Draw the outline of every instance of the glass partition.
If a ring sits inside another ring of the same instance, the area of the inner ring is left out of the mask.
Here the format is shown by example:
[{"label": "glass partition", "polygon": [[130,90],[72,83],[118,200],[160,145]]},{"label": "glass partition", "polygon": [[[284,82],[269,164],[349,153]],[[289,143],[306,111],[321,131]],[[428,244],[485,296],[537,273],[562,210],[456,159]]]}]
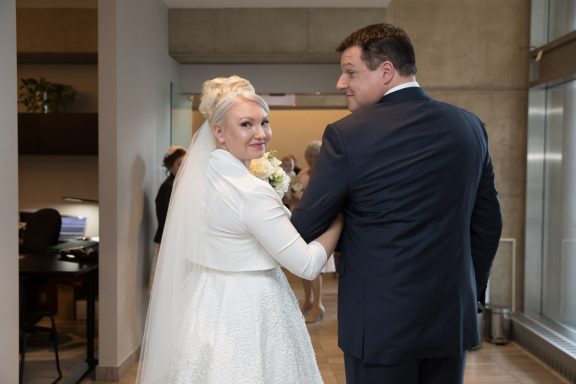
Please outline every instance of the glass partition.
[{"label": "glass partition", "polygon": [[531,34],[530,43],[532,48],[542,46],[571,32],[576,30],[576,1],[572,0],[532,0],[531,5]]},{"label": "glass partition", "polygon": [[549,2],[550,21],[549,28],[548,41],[551,41],[576,30],[576,1],[572,0],[555,0]]},{"label": "glass partition", "polygon": [[550,88],[547,91],[544,178],[543,253],[543,288],[542,313],[547,317],[559,323],[576,329],[576,150],[576,109],[576,80],[562,85]]},{"label": "glass partition", "polygon": [[[576,109],[576,70],[567,74],[559,70],[555,71],[565,59],[558,57],[548,63],[546,82],[539,83],[529,91],[527,161],[525,261],[524,292],[524,313],[541,319],[557,331],[576,340]],[[576,0],[532,0],[532,13],[531,43],[534,53],[550,42],[556,47],[573,44],[576,25]],[[531,63],[533,67],[539,65],[537,56]],[[549,47],[548,56],[554,50]]]},{"label": "glass partition", "polygon": [[193,119],[191,94],[184,92],[172,83],[171,86],[171,113],[170,136],[170,145],[178,145],[188,149],[192,136],[192,131]]}]

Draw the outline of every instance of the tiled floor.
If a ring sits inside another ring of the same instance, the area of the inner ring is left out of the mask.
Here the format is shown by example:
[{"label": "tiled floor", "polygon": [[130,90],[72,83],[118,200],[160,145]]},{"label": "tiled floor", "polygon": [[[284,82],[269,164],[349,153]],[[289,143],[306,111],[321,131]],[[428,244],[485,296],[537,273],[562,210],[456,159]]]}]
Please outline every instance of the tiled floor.
[{"label": "tiled floor", "polygon": [[[560,384],[569,382],[553,372],[517,345],[513,343],[503,346],[498,346],[485,342],[480,350],[468,354],[465,375],[465,384]],[[330,276],[324,279],[324,303],[327,310],[323,321],[309,325],[309,329],[318,360],[319,365],[325,384],[345,384],[344,366],[341,351],[337,348],[336,323],[336,308],[337,280]],[[47,383],[51,382],[48,378],[53,377],[54,369],[51,361],[45,361],[53,356],[44,351],[31,352],[31,360],[27,367],[25,383]],[[83,348],[79,341],[72,337],[65,345],[63,349],[63,363],[65,370],[69,369],[73,362],[83,358]],[[123,384],[133,384],[136,376],[137,364],[119,382]],[[301,297],[302,288],[299,280],[293,277],[289,277],[297,296]],[[101,383],[88,378],[82,384],[97,384]],[[72,336],[64,335],[69,338]]]}]

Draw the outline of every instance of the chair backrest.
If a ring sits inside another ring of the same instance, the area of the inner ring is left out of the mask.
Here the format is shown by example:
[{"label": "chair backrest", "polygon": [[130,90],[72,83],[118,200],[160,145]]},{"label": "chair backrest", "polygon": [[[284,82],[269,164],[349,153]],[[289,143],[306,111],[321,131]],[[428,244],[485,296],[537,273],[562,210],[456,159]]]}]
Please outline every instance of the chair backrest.
[{"label": "chair backrest", "polygon": [[22,245],[22,252],[25,253],[46,252],[47,248],[50,246],[58,243],[59,235],[61,228],[61,215],[57,210],[50,208],[43,208],[33,213],[29,218],[26,224],[26,228],[24,233]]}]

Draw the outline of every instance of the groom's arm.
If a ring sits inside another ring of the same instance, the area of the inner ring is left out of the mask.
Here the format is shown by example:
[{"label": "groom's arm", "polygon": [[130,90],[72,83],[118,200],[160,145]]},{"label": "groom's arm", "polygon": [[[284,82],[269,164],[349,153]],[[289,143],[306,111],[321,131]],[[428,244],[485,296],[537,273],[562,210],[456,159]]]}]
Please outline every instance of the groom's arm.
[{"label": "groom's arm", "polygon": [[340,212],[345,200],[349,181],[349,168],[342,138],[334,126],[328,125],[324,133],[320,153],[313,173],[301,199],[291,217],[291,221],[306,242],[312,241],[326,230],[336,216]]}]

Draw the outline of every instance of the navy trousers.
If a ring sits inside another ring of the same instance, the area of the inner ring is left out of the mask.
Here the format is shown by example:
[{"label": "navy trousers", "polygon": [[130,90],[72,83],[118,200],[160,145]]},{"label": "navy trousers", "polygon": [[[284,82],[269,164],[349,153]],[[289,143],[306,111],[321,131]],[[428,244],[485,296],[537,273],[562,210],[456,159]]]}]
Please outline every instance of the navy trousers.
[{"label": "navy trousers", "polygon": [[363,361],[345,353],[344,358],[345,362],[346,380],[346,384],[463,384],[463,378],[465,363],[465,355],[453,358],[417,359],[394,365],[366,364]]}]

